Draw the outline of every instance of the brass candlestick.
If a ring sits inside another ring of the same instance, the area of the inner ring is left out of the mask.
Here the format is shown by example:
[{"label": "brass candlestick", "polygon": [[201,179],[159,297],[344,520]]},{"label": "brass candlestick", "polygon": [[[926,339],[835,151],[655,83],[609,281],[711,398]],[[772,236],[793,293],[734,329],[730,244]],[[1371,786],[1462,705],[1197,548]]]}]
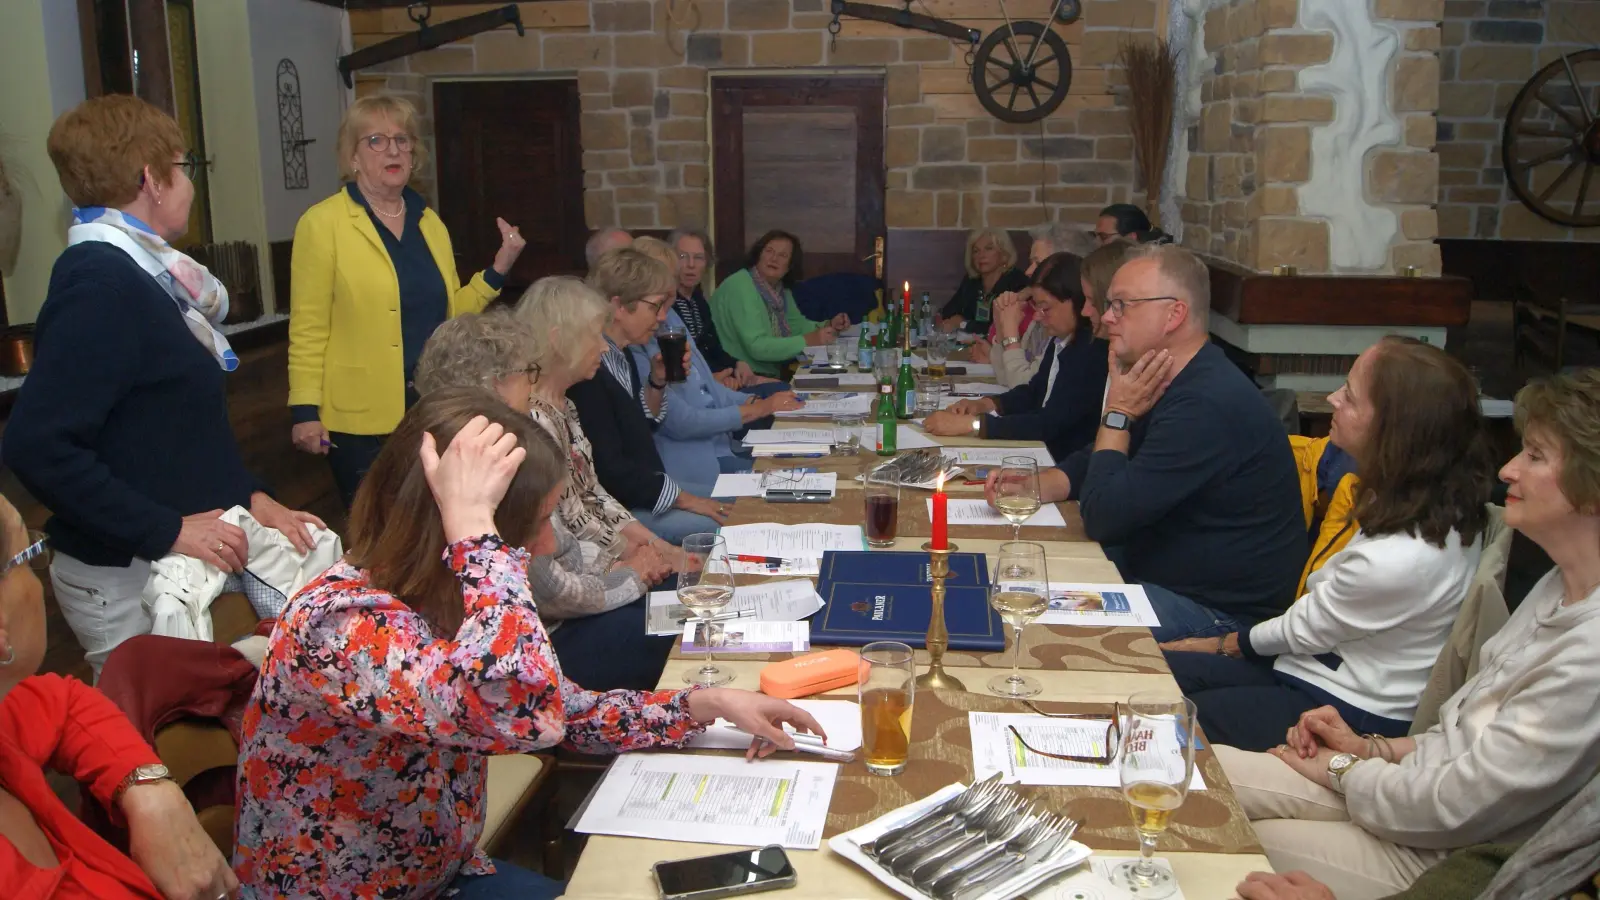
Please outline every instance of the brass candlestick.
[{"label": "brass candlestick", "polygon": [[917,677],[916,682],[920,688],[962,691],[967,690],[960,680],[945,672],[943,668],[943,657],[950,644],[945,619],[946,579],[949,573],[949,554],[958,548],[952,543],[944,550],[935,550],[929,542],[922,545],[922,549],[930,554],[930,573],[933,579],[931,616],[925,643],[930,657],[929,671]]}]

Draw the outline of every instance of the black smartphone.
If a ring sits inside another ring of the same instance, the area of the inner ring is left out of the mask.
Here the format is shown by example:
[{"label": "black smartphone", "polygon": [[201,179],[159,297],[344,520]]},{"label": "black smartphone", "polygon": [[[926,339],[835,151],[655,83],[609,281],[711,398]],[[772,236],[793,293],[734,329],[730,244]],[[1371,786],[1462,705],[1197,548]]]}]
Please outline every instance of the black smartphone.
[{"label": "black smartphone", "polygon": [[704,900],[792,887],[796,882],[796,876],[783,848],[777,844],[762,848],[690,859],[656,862],[652,868],[663,900]]}]

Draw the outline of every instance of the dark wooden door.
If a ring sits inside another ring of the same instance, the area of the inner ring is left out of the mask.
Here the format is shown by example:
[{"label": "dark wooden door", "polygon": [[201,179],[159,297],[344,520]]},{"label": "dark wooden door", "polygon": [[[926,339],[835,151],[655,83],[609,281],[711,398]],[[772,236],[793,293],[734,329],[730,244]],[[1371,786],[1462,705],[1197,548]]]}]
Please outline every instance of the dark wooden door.
[{"label": "dark wooden door", "polygon": [[748,248],[765,232],[776,227],[797,234],[804,250],[804,277],[839,272],[874,275],[874,240],[884,236],[885,169],[884,164],[884,79],[880,76],[752,76],[713,79],[712,97],[715,216],[719,279],[741,269]]},{"label": "dark wooden door", "polygon": [[439,215],[449,230],[462,281],[491,264],[501,240],[494,221],[498,215],[519,228],[528,244],[507,279],[506,296],[512,296],[543,275],[583,271],[586,233],[583,208],[578,89],[576,79],[438,82],[433,89]]}]

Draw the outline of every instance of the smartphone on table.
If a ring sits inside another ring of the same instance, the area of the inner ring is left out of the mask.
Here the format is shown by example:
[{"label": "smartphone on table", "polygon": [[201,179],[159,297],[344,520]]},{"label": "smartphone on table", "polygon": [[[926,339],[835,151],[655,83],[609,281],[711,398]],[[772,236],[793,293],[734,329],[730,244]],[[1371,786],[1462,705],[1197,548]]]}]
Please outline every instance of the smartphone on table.
[{"label": "smartphone on table", "polygon": [[656,862],[652,868],[663,900],[706,900],[791,887],[796,884],[796,876],[783,848],[777,844],[762,848],[688,859]]}]

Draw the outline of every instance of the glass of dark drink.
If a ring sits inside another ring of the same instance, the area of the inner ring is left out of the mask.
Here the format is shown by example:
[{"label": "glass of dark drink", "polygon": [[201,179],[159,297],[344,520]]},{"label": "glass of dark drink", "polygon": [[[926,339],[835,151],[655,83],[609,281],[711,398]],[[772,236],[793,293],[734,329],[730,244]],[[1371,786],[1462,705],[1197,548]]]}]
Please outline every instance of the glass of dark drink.
[{"label": "glass of dark drink", "polygon": [[865,532],[869,546],[877,548],[891,547],[896,540],[900,495],[900,486],[897,474],[880,466],[867,474],[864,486],[865,504]]},{"label": "glass of dark drink", "polygon": [[658,330],[656,337],[663,363],[666,383],[683,383],[687,376],[684,364],[684,356],[687,346],[687,336],[684,329],[674,326],[665,326]]}]

